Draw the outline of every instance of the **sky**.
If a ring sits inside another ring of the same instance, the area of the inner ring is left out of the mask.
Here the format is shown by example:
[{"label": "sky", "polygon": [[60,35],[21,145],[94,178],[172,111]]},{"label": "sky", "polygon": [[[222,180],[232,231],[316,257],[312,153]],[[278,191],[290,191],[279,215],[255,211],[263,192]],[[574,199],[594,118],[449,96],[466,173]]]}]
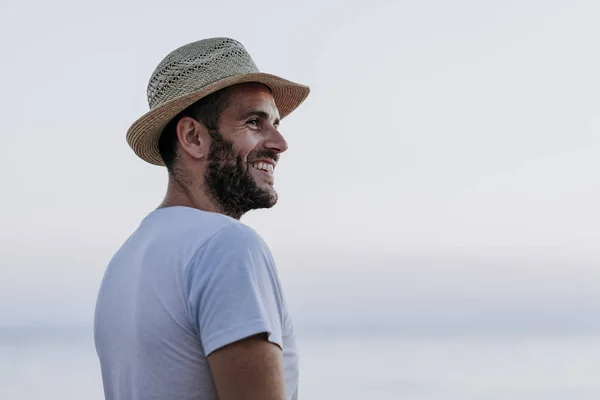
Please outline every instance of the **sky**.
[{"label": "sky", "polygon": [[517,1],[313,1],[197,2],[185,1],[21,2],[5,0],[0,4],[0,72],[3,77],[0,176],[4,186],[0,206],[0,325],[90,323],[97,289],[108,260],[143,217],[160,203],[166,188],[166,171],[137,159],[124,140],[127,127],[148,110],[145,87],[154,68],[170,50],[206,37],[229,36],[243,43],[260,69],[312,87],[304,104],[280,124],[290,147],[277,166],[276,183],[280,201],[273,209],[250,212],[242,221],[256,229],[272,248],[293,310],[302,324],[382,323],[403,326],[536,326],[540,328],[600,329],[600,268],[600,102],[599,3],[592,1],[521,0]]}]

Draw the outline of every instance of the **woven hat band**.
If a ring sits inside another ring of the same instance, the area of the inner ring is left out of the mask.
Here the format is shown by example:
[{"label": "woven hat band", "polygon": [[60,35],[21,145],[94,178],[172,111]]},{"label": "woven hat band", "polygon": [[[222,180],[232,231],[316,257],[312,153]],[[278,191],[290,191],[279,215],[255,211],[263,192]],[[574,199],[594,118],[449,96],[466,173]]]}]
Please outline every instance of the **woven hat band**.
[{"label": "woven hat band", "polygon": [[212,83],[231,76],[260,72],[242,44],[230,38],[216,38],[209,41],[191,43],[172,52],[158,65],[150,79],[147,92],[150,110],[166,102],[202,88]]}]

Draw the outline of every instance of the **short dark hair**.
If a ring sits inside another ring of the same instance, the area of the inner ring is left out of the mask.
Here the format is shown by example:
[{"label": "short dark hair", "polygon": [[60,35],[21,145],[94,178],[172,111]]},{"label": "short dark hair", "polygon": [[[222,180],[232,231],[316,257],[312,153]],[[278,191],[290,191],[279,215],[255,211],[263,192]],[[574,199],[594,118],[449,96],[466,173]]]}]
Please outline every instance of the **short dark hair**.
[{"label": "short dark hair", "polygon": [[173,173],[173,167],[177,157],[177,125],[180,119],[184,117],[190,117],[195,119],[206,126],[209,131],[217,131],[219,127],[219,121],[222,113],[227,107],[229,103],[229,97],[227,88],[220,90],[205,97],[194,103],[178,114],[169,122],[160,135],[158,144],[160,155],[169,173]]}]

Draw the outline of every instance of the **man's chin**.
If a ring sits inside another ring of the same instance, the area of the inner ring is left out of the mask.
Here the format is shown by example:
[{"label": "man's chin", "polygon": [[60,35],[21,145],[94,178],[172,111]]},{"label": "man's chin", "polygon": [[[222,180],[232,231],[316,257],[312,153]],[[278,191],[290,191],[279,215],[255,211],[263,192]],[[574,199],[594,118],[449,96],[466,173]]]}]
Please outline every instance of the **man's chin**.
[{"label": "man's chin", "polygon": [[274,182],[272,181],[266,181],[268,182],[263,181],[261,182],[254,178],[254,182],[257,188],[265,194],[266,194],[271,198],[275,200],[273,200],[274,204],[276,202],[278,197],[276,192],[274,188]]},{"label": "man's chin", "polygon": [[278,201],[278,197],[277,193],[271,185],[267,185],[269,186],[265,186],[261,187],[264,193],[268,195],[268,199],[264,204],[264,208],[270,208],[274,206],[277,202]]},{"label": "man's chin", "polygon": [[268,204],[269,205],[265,208],[270,208],[276,205],[277,201],[278,201],[278,197],[277,193],[273,190],[271,190],[269,194],[270,196]]}]

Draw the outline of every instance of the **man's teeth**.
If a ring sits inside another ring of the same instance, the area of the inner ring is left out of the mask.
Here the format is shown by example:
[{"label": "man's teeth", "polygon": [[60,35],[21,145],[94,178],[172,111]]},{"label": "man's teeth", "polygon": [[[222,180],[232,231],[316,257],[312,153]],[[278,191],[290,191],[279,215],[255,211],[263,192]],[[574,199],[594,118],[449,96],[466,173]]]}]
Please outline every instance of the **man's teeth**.
[{"label": "man's teeth", "polygon": [[255,163],[251,164],[251,166],[257,169],[266,171],[272,173],[273,173],[274,169],[274,167],[272,164],[260,162],[259,163]]}]

